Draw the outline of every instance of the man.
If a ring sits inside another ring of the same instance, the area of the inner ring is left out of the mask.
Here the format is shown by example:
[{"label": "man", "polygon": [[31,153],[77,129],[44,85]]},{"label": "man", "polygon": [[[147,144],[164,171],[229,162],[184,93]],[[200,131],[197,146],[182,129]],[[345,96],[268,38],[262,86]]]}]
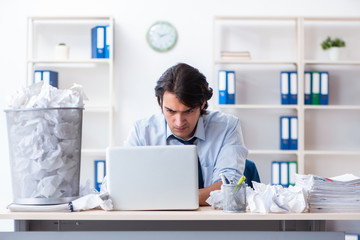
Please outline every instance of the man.
[{"label": "man", "polygon": [[221,188],[220,173],[222,173],[229,179],[236,181],[240,178],[244,171],[244,167],[247,154],[247,150],[244,145],[239,121],[236,117],[218,112],[210,112],[206,110],[208,106],[208,101],[212,96],[212,90],[208,85],[205,76],[196,69],[186,64],[180,63],[170,68],[160,77],[155,88],[155,92],[158,103],[162,110],[162,114],[157,114],[145,119],[136,122],[125,144],[129,146],[197,144],[199,162],[199,205],[207,205],[206,200],[209,196],[210,192]]}]

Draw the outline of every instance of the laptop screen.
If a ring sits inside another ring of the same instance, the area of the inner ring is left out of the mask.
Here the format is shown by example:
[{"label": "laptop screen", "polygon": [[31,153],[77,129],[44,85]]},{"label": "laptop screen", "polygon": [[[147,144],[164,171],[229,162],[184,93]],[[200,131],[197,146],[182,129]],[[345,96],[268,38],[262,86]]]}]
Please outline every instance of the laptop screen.
[{"label": "laptop screen", "polygon": [[107,184],[107,188],[114,205],[115,210],[191,210],[199,208],[198,197],[198,175],[197,150],[195,145],[189,145],[171,146],[168,145],[164,146],[146,146],[124,147],[112,147],[108,148],[106,154]]}]

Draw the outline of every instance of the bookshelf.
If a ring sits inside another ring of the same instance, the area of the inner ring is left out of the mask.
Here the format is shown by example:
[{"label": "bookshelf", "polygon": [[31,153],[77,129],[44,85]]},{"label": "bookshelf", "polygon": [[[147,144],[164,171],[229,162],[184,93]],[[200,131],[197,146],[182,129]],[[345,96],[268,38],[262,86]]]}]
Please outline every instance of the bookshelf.
[{"label": "bookshelf", "polygon": [[[81,170],[82,174],[81,178],[82,184],[89,179],[92,183],[93,175],[93,160],[105,159],[105,148],[114,144],[114,116],[115,112],[114,101],[114,59],[113,48],[110,48],[110,58],[104,59],[91,59],[91,28],[98,25],[109,25],[113,33],[114,31],[114,18],[109,16],[33,16],[28,18],[27,47],[27,72],[26,85],[33,84],[33,74],[34,70],[39,70],[50,69],[59,73],[59,88],[69,88],[75,83],[82,85],[85,93],[89,99],[85,104],[85,109],[83,115]],[[55,57],[55,46],[60,43],[66,43],[70,48],[69,58],[64,60],[57,60]],[[114,41],[113,36],[110,40],[110,46],[113,46]]]},{"label": "bookshelf", "polygon": [[[270,183],[271,177],[271,162],[296,160],[298,164],[298,172],[302,174],[314,174],[329,177],[346,173],[351,173],[360,176],[360,127],[358,123],[360,119],[360,83],[360,48],[356,43],[360,41],[360,18],[273,17],[217,16],[213,20],[213,85],[215,92],[214,104],[217,109],[236,115],[240,120],[245,143],[249,150],[248,158],[256,162],[263,183]],[[329,105],[304,105],[304,75],[304,71],[329,71]],[[236,74],[236,101],[234,105],[218,105],[217,75],[219,70],[234,70]],[[280,150],[280,130],[279,117],[288,115],[296,115],[298,119],[298,150]],[[280,98],[280,71],[298,71],[298,103],[294,105],[281,105]],[[346,45],[339,61],[329,61],[326,52],[322,50],[320,44],[327,36],[340,37],[345,40]],[[250,52],[250,59],[221,59],[221,51]]]}]

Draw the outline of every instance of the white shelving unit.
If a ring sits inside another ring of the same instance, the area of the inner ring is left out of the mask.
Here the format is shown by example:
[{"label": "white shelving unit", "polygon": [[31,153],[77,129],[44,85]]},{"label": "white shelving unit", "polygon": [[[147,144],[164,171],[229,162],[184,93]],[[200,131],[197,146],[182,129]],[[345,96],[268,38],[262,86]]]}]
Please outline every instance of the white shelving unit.
[{"label": "white shelving unit", "polygon": [[[216,97],[216,108],[238,116],[241,122],[245,143],[249,149],[249,158],[256,162],[263,182],[270,183],[271,161],[276,160],[296,160],[298,164],[298,172],[302,174],[315,174],[328,177],[345,173],[351,173],[360,176],[360,96],[360,49],[357,45],[360,40],[360,18],[325,18],[303,17],[220,17],[214,17],[213,26],[213,41],[214,45],[213,66],[213,84],[217,98],[217,74],[220,69],[236,71],[236,105],[219,105]],[[304,105],[304,71],[328,71],[330,76],[329,83],[329,105]],[[280,141],[279,118],[284,115],[297,115],[299,120],[298,135],[298,150],[280,150]],[[280,71],[298,71],[298,105],[280,105]],[[342,58],[338,61],[330,61],[320,45],[327,36],[344,38],[346,44]],[[250,51],[251,60],[231,59],[221,59],[220,51]]]},{"label": "white shelving unit", "polygon": [[[91,28],[98,25],[109,25],[112,32],[114,32],[114,19],[110,16],[60,16],[54,17],[40,16],[28,17],[27,60],[27,80],[26,84],[29,85],[33,83],[33,74],[34,70],[50,69],[59,72],[59,88],[69,88],[75,83],[82,85],[85,93],[89,99],[85,104],[85,108],[83,116],[82,147],[82,168],[86,168],[85,172],[84,181],[93,178],[93,173],[89,161],[100,159],[105,159],[105,151],[106,147],[114,145],[114,58],[113,47],[110,48],[110,58],[106,59],[91,59]],[[56,60],[55,55],[55,46],[60,43],[66,43],[70,48],[69,60]],[[110,39],[110,46],[114,46],[113,34]]]}]

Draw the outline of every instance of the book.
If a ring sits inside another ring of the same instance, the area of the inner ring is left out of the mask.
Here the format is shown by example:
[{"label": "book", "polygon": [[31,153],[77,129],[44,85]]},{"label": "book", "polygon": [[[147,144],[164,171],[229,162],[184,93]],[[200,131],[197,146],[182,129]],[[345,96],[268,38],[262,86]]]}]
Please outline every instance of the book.
[{"label": "book", "polygon": [[230,51],[223,51],[220,53],[220,57],[223,59],[236,60],[251,60],[250,53],[246,51],[242,52]]}]

